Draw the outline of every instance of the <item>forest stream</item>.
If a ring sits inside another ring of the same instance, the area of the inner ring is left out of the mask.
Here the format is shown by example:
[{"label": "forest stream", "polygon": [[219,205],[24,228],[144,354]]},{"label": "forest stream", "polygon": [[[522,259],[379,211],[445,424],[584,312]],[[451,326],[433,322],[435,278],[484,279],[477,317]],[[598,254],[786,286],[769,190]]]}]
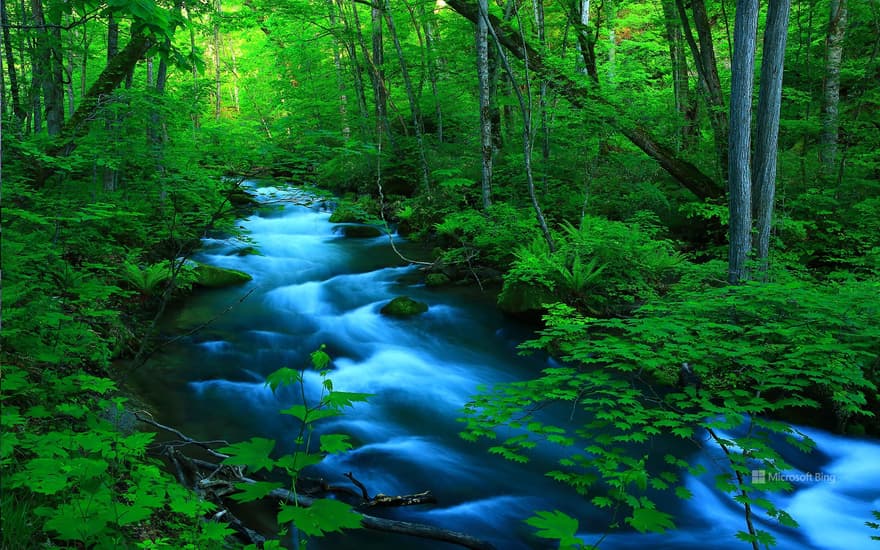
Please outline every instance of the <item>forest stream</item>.
[{"label": "forest stream", "polygon": [[[415,270],[395,254],[386,238],[347,238],[329,220],[330,212],[298,189],[253,186],[260,201],[282,205],[263,209],[241,222],[252,242],[235,239],[206,239],[197,260],[250,273],[254,280],[243,286],[198,293],[164,318],[163,332],[180,335],[217,316],[232,304],[234,308],[191,336],[162,349],[139,374],[138,383],[158,410],[157,419],[201,440],[243,441],[252,437],[274,438],[280,451],[290,451],[296,420],[277,411],[292,405],[293,391],[274,393],[264,384],[267,374],[283,366],[298,368],[308,364],[309,353],[325,344],[333,360],[332,383],[339,390],[372,393],[371,399],[318,426],[319,431],[349,434],[356,449],[326,458],[314,473],[337,485],[351,485],[343,474],[350,471],[373,494],[403,495],[429,490],[437,496],[438,504],[383,510],[383,515],[464,532],[489,541],[504,550],[556,547],[533,536],[534,529],[523,522],[537,510],[559,509],[579,519],[583,540],[597,542],[609,520],[569,488],[545,476],[559,457],[559,449],[539,448],[529,464],[516,464],[490,454],[487,442],[469,443],[460,438],[462,408],[482,385],[526,379],[554,362],[544,355],[520,356],[516,346],[530,336],[529,330],[496,312],[491,295],[474,288],[426,288]],[[869,548],[871,531],[863,524],[880,505],[880,441],[845,437],[810,428],[801,429],[817,442],[817,450],[806,456],[792,450],[784,455],[798,470],[792,473],[795,491],[772,497],[802,525],[794,530],[762,521],[759,526],[775,534],[782,549]],[[672,549],[747,548],[734,534],[745,528],[741,507],[714,489],[713,475],[719,472],[711,445],[694,446],[690,459],[705,464],[708,474],[685,480],[694,498],[684,502],[667,493],[657,497],[662,509],[675,514],[678,529],[665,534],[641,535],[633,531],[618,531],[602,540],[602,549],[661,548]],[[361,530],[311,541],[309,548],[452,548],[446,544]],[[429,304],[428,313],[401,320],[380,315],[379,308],[401,294]],[[307,376],[307,391],[313,399],[319,383],[317,373]],[[395,236],[399,248],[417,255],[410,244]],[[560,416],[559,422],[568,422],[568,411],[546,411]],[[237,253],[252,245],[260,255]]]}]

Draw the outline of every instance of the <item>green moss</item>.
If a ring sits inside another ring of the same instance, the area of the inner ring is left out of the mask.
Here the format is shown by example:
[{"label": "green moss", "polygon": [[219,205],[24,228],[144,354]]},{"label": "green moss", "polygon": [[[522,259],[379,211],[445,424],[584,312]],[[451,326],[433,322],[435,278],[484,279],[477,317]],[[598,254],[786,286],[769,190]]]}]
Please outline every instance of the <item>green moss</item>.
[{"label": "green moss", "polygon": [[361,223],[366,221],[368,216],[361,208],[355,205],[346,204],[342,204],[334,210],[329,219],[330,223]]},{"label": "green moss", "polygon": [[380,313],[384,315],[395,316],[411,316],[420,314],[426,312],[428,308],[427,304],[417,301],[405,296],[400,296],[395,298],[381,308]]},{"label": "green moss", "polygon": [[195,269],[196,279],[195,284],[199,286],[211,288],[218,288],[236,285],[252,280],[252,276],[241,271],[230,269],[222,268],[205,264],[198,264]]},{"label": "green moss", "polygon": [[431,273],[426,276],[425,280],[425,284],[430,287],[434,287],[446,285],[451,282],[450,278],[446,275],[442,273]]}]

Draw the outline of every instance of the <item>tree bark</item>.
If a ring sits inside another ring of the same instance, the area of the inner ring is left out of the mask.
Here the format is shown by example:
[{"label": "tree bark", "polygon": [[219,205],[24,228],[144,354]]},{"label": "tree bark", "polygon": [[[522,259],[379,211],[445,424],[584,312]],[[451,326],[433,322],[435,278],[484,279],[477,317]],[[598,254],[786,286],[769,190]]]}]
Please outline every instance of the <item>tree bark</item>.
[{"label": "tree bark", "polygon": [[423,191],[430,191],[429,172],[423,136],[424,132],[422,118],[418,100],[415,94],[411,79],[409,74],[408,65],[404,56],[401,44],[398,37],[389,0],[384,0],[384,14],[388,27],[389,32],[397,54],[405,89],[410,107],[414,133],[416,137],[421,171],[421,186]]},{"label": "tree bark", "polygon": [[[476,60],[478,79],[479,101],[479,116],[481,155],[481,192],[483,209],[487,211],[491,204],[491,194],[494,148],[490,99],[490,83],[488,45],[488,26],[485,18],[479,17],[476,26]],[[488,13],[488,0],[479,0],[479,9],[481,13]]]},{"label": "tree bark", "polygon": [[727,180],[728,164],[728,141],[729,124],[714,50],[711,26],[703,0],[694,0],[690,3],[697,34],[695,39],[683,0],[675,0],[685,39],[692,53],[704,99],[708,108],[708,114],[713,133],[718,170],[721,180]]},{"label": "tree bark", "polygon": [[221,0],[215,0],[215,11],[213,15],[213,57],[215,72],[215,98],[214,111],[215,119],[219,119],[221,114],[222,106],[221,86],[222,82],[221,78],[220,57],[220,45],[221,41],[220,32],[219,18],[221,14],[222,7]]},{"label": "tree bark", "polygon": [[[538,200],[536,194],[531,163],[532,145],[531,139],[532,131],[532,115],[530,107],[532,102],[531,94],[530,79],[528,72],[529,60],[527,52],[524,59],[527,69],[524,84],[528,94],[528,105],[516,81],[515,76],[498,35],[494,27],[491,23],[486,27],[493,38],[499,58],[506,73],[513,84],[513,88],[519,104],[523,122],[523,130],[522,137],[523,141],[524,165],[528,190],[539,227],[550,251],[554,252],[556,248]],[[487,12],[480,10],[478,16],[488,21],[489,17]],[[522,23],[518,20],[520,31],[522,33]],[[525,45],[525,38],[521,34],[520,38]]]},{"label": "tree bark", "polygon": [[837,153],[839,126],[839,117],[840,71],[847,24],[847,0],[831,0],[828,30],[826,41],[825,62],[825,77],[823,87],[823,97],[821,119],[822,128],[820,136],[820,158],[823,175],[830,178],[834,173],[837,163]]},{"label": "tree bark", "polygon": [[5,54],[5,59],[12,103],[12,112],[19,125],[25,120],[26,115],[25,111],[22,107],[19,87],[9,27],[9,18],[6,4],[6,0],[0,0],[0,23],[2,23],[3,42]]},{"label": "tree bark", "polygon": [[791,0],[769,0],[762,50],[762,60],[756,126],[752,189],[753,213],[756,229],[754,247],[757,259],[761,262],[762,272],[768,268],[769,242],[773,212],[776,183],[776,168],[784,60]]},{"label": "tree bark", "polygon": [[150,44],[146,36],[142,35],[135,35],[121,52],[113,57],[82,99],[78,108],[67,121],[62,130],[60,142],[50,149],[49,155],[69,154],[76,146],[75,139],[87,133],[87,122],[93,118],[93,114],[100,106],[102,99],[111,93],[127,76],[149,48]]},{"label": "tree bark", "polygon": [[[489,14],[490,28],[502,46],[519,59],[526,59],[529,69],[546,78],[550,84],[573,105],[589,112],[603,122],[621,133],[635,145],[652,158],[680,184],[701,199],[723,197],[723,188],[693,164],[683,159],[670,147],[660,142],[646,130],[626,116],[625,109],[615,104],[601,93],[595,85],[572,79],[546,62],[541,55],[502,24],[495,15]],[[478,7],[469,0],[446,0],[446,4],[455,11],[473,22],[477,21]]]},{"label": "tree bark", "polygon": [[678,116],[679,129],[677,138],[676,149],[687,148],[687,143],[689,139],[691,129],[688,115],[689,105],[689,89],[688,66],[684,48],[684,40],[674,4],[674,0],[661,0],[663,10],[666,34],[669,45],[670,64],[672,69],[673,89],[673,95],[675,110]]},{"label": "tree bark", "polygon": [[43,99],[42,103],[44,111],[47,131],[50,136],[56,136],[60,134],[64,118],[63,101],[63,70],[61,53],[59,21],[50,21],[48,25],[44,14],[42,0],[31,0],[32,15],[37,34],[34,73],[34,77],[42,91]]},{"label": "tree bark", "polygon": [[758,0],[737,0],[734,34],[734,52],[731,71],[731,82],[729,156],[729,268],[728,279],[732,285],[748,279],[747,262],[751,244],[751,178],[750,163],[751,141],[750,137],[755,56],[758,15]]}]

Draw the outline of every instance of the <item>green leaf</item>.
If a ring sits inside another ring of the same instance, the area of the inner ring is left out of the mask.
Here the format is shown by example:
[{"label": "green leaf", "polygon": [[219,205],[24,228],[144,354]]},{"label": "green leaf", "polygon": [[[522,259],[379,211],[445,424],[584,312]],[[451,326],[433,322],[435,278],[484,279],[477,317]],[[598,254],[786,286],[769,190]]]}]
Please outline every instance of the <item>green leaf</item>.
[{"label": "green leaf", "polygon": [[580,523],[575,519],[560,511],[555,510],[551,512],[545,511],[539,511],[533,516],[525,520],[526,523],[539,530],[535,533],[538,537],[559,540],[559,548],[580,548],[584,546],[581,540],[577,538],[577,531]]},{"label": "green leaf", "polygon": [[654,509],[644,508],[635,508],[632,517],[626,518],[626,522],[640,532],[657,532],[662,533],[669,529],[675,528],[671,515]]},{"label": "green leaf", "polygon": [[283,487],[283,484],[278,482],[257,482],[253,483],[243,482],[235,484],[235,487],[242,492],[232,494],[231,498],[239,502],[251,502],[263,498],[276,489]]},{"label": "green leaf", "polygon": [[308,507],[300,507],[284,504],[278,514],[277,519],[279,524],[285,524],[291,522],[300,530],[307,535],[320,536],[327,532],[341,531],[346,528],[360,528],[362,516],[354,512],[350,505],[336,500],[326,499],[317,499]]},{"label": "green leaf", "polygon": [[342,434],[326,434],[320,436],[320,450],[328,454],[345,452],[351,449],[352,445],[349,441],[349,436]]},{"label": "green leaf", "polygon": [[229,458],[224,459],[223,464],[249,466],[254,472],[264,468],[271,472],[275,462],[269,457],[276,443],[275,441],[263,438],[252,438],[251,440],[235,444],[219,449],[219,452],[231,455]]}]

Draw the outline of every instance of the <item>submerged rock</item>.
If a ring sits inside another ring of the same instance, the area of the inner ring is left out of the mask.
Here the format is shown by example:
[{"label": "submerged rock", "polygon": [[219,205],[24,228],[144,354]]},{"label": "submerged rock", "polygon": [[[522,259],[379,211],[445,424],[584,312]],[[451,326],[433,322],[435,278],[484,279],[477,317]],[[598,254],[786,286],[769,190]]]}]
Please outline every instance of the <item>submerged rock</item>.
[{"label": "submerged rock", "polygon": [[352,238],[373,238],[381,236],[382,234],[381,230],[375,226],[363,225],[347,225],[342,227],[342,232],[345,237]]},{"label": "submerged rock", "polygon": [[195,269],[196,279],[195,284],[199,286],[210,288],[219,288],[241,284],[252,280],[252,276],[244,272],[232,269],[223,268],[199,263]]},{"label": "submerged rock", "polygon": [[414,300],[406,296],[400,296],[393,299],[387,304],[381,308],[380,313],[384,315],[393,316],[411,316],[423,313],[428,310],[428,305],[424,303]]}]

